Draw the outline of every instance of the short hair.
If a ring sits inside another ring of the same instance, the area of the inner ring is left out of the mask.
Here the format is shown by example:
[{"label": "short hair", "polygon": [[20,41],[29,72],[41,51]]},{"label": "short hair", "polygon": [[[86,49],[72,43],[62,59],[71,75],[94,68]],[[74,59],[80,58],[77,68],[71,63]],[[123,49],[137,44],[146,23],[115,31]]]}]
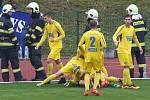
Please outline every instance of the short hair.
[{"label": "short hair", "polygon": [[127,14],[125,15],[124,15],[123,19],[124,17],[124,19],[128,17],[132,18],[131,17],[131,15]]},{"label": "short hair", "polygon": [[89,21],[90,28],[94,28],[97,27],[97,20],[95,19]]},{"label": "short hair", "polygon": [[50,17],[52,16],[48,13],[46,13],[42,16],[46,16]]}]

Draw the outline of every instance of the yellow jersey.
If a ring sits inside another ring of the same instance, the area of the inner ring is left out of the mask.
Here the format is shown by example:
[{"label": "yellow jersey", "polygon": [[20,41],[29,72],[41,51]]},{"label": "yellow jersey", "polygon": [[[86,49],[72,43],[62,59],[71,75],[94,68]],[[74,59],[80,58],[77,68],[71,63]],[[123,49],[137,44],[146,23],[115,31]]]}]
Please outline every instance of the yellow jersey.
[{"label": "yellow jersey", "polygon": [[[48,39],[48,42],[51,49],[54,48],[62,48],[62,40],[65,36],[65,33],[61,26],[58,22],[54,20],[53,23],[46,23],[43,36],[42,37],[40,41],[40,42],[36,45],[41,46],[46,39]],[[50,37],[54,38],[54,42],[52,42],[50,41]]]},{"label": "yellow jersey", "polygon": [[82,52],[83,50],[82,46],[85,42],[85,59],[88,55],[89,58],[90,55],[93,56],[93,54],[99,56],[100,54],[101,49],[103,49],[106,45],[105,40],[102,34],[101,35],[99,31],[96,30],[98,29],[91,29],[91,30],[84,33],[79,43],[79,45],[78,45]]},{"label": "yellow jersey", "polygon": [[60,69],[61,72],[65,75],[71,74],[75,74],[74,71],[76,68],[77,67],[79,67],[82,72],[82,69],[84,65],[84,59],[75,57],[73,57],[65,66]]},{"label": "yellow jersey", "polygon": [[78,58],[82,56],[83,57],[84,57],[85,51],[85,44],[83,44],[82,47],[83,51],[82,51],[78,48],[77,47],[77,52],[76,57],[78,57]]},{"label": "yellow jersey", "polygon": [[131,53],[131,50],[132,40],[135,42],[138,47],[140,47],[140,46],[139,42],[135,33],[135,31],[134,27],[130,25],[128,28],[126,25],[121,25],[117,30],[113,36],[113,40],[114,42],[117,41],[119,42],[117,50],[118,50],[118,53]]},{"label": "yellow jersey", "polygon": [[100,51],[103,51],[105,47],[106,49],[107,46],[103,33],[102,33],[98,30],[102,37],[103,44],[103,48],[101,48],[102,50]]},{"label": "yellow jersey", "polygon": [[76,65],[81,67],[82,68],[84,63],[84,59],[80,58],[76,58],[76,56],[72,58],[66,65]]}]

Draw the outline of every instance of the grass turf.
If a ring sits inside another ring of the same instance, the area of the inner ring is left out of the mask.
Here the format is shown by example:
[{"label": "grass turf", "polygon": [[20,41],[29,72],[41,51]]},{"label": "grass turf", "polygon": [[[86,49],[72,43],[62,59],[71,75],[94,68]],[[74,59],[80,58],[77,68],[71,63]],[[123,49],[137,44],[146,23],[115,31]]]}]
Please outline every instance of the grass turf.
[{"label": "grass turf", "polygon": [[108,100],[149,100],[150,97],[149,92],[150,88],[149,83],[150,85],[150,80],[136,80],[135,83],[140,86],[141,86],[141,89],[137,90],[126,89],[116,88],[106,88],[99,90],[101,92],[102,96],[99,97],[93,96],[91,94],[87,97],[85,97],[83,96],[84,88],[80,87],[71,87],[65,88],[64,86],[56,84],[50,84],[46,86],[42,87],[37,87],[36,88],[35,83],[25,83],[7,84],[0,84],[0,100],[101,100],[99,99]]}]

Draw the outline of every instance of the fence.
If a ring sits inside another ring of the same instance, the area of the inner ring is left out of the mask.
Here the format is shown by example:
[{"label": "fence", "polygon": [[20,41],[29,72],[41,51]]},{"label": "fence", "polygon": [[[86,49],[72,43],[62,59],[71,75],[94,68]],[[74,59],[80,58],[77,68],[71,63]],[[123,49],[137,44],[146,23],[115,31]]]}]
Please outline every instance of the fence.
[{"label": "fence", "polygon": [[[68,57],[73,56],[76,52],[77,47],[78,43],[79,40],[82,35],[85,28],[86,22],[86,15],[84,11],[74,11],[70,12],[48,12],[51,14],[52,18],[56,20],[61,23],[62,26],[65,31],[66,36],[63,42],[63,48],[61,54],[62,57]],[[122,24],[122,16],[123,15],[119,16],[116,14],[112,14],[106,13],[100,15],[100,23],[101,29],[105,37],[107,44],[107,49],[114,49],[114,45],[112,39],[112,37],[114,33],[115,32],[117,27]],[[148,34],[146,37],[146,55],[150,54],[150,37]],[[45,56],[48,54],[49,50],[49,48],[47,44],[46,43],[43,49],[43,52]],[[148,30],[150,27],[149,25],[150,21],[148,18],[148,14],[144,14],[148,27]]]}]

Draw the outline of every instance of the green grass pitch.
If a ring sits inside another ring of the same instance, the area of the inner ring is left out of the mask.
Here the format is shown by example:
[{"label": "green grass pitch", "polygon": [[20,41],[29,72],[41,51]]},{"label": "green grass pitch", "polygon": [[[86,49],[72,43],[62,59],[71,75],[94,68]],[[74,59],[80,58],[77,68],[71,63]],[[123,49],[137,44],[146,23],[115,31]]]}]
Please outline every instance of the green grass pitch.
[{"label": "green grass pitch", "polygon": [[5,84],[0,84],[0,100],[149,100],[150,98],[150,80],[136,80],[135,83],[141,87],[139,90],[124,89],[118,88],[107,88],[99,89],[99,90],[101,93],[103,95],[98,97],[91,95],[91,92],[88,97],[84,97],[83,95],[84,89],[83,87],[68,87],[66,88],[62,85],[54,84],[50,84],[43,87],[38,87],[34,86],[37,84],[33,83],[23,83]]}]

